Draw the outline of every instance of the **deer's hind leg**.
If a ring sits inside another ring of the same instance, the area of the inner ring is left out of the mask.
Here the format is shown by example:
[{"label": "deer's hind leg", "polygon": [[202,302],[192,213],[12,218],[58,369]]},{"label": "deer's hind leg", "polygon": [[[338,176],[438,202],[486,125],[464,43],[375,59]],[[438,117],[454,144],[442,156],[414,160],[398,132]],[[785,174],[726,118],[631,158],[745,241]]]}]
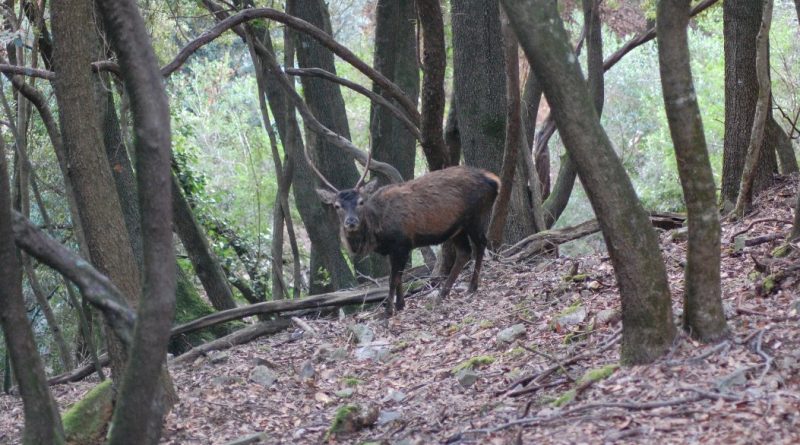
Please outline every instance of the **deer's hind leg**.
[{"label": "deer's hind leg", "polygon": [[464,266],[470,257],[470,249],[469,238],[462,230],[452,238],[453,244],[456,250],[456,257],[454,263],[444,284],[440,293],[440,299],[444,299],[448,295],[455,280],[463,269]]}]

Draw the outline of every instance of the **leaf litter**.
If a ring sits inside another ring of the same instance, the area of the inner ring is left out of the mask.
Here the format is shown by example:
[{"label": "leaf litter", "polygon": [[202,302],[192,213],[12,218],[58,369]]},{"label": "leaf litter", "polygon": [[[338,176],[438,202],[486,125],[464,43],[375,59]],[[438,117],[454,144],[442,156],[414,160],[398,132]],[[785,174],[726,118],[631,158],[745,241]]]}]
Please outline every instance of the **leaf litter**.
[{"label": "leaf litter", "polygon": [[[161,444],[222,444],[264,432],[260,443],[289,444],[344,443],[388,443],[395,444],[470,443],[800,443],[800,271],[791,267],[800,261],[797,248],[778,259],[771,254],[783,242],[766,235],[789,233],[798,179],[785,177],[778,185],[758,197],[754,211],[741,221],[723,223],[722,244],[723,302],[732,336],[721,344],[703,345],[681,332],[667,355],[649,366],[617,367],[619,360],[619,298],[610,261],[604,253],[577,258],[541,258],[538,263],[510,264],[491,258],[486,261],[479,291],[472,296],[465,291],[466,271],[448,299],[435,306],[431,294],[409,298],[406,309],[387,321],[380,318],[381,308],[336,318],[317,316],[302,319],[315,333],[299,336],[302,327],[227,349],[228,359],[214,364],[208,355],[188,364],[169,366],[180,400],[166,419]],[[671,284],[676,325],[680,323],[686,243],[662,232],[661,245]],[[23,423],[23,409],[18,395],[0,395],[0,443],[18,443]],[[371,343],[386,353],[356,360],[351,328],[354,324],[365,325],[375,336]],[[369,413],[368,421],[353,432],[330,430],[338,412],[351,405]],[[62,410],[81,398],[97,381],[90,380],[51,387]],[[477,379],[468,386],[460,384],[452,369],[470,362]],[[558,318],[577,309],[587,313],[576,325],[559,322]],[[737,235],[764,241],[737,250],[733,238]],[[499,332],[514,326],[517,333],[510,342],[497,340]],[[575,274],[577,262],[585,280],[564,279]],[[774,282],[768,293],[764,284],[771,274]]]}]

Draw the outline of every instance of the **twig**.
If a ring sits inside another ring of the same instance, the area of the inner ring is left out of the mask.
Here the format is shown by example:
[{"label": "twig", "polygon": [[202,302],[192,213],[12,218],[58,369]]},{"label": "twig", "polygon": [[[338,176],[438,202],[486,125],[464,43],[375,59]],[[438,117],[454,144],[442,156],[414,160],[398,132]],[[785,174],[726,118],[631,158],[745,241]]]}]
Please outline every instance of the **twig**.
[{"label": "twig", "polygon": [[524,345],[521,345],[523,349],[524,349],[532,353],[543,357],[555,363],[555,366],[559,367],[561,371],[564,375],[569,381],[574,382],[575,380],[568,372],[564,366],[555,358],[550,355],[540,351],[535,350]]},{"label": "twig", "polygon": [[319,335],[316,329],[311,326],[305,321],[297,317],[291,317],[291,321],[306,332],[310,334],[315,337]]},{"label": "twig", "polygon": [[761,347],[762,343],[763,335],[766,329],[760,329],[756,337],[755,350],[765,361],[764,369],[759,377],[759,382],[762,380],[770,369],[773,358],[764,352]]},{"label": "twig", "polygon": [[495,392],[494,396],[498,396],[508,392],[512,389],[520,385],[525,385],[533,381],[537,381],[564,367],[584,358],[601,353],[608,349],[616,343],[620,339],[619,334],[621,334],[622,329],[620,328],[615,331],[607,342],[595,350],[581,353],[560,362],[559,365],[552,366],[544,370],[518,379],[513,382],[503,389]]},{"label": "twig", "polygon": [[729,243],[733,243],[736,237],[751,230],[754,226],[754,225],[765,222],[779,222],[785,224],[791,224],[793,222],[778,218],[761,218],[763,219],[758,219],[750,222],[745,228],[734,233],[729,237]]},{"label": "twig", "polygon": [[665,363],[669,366],[679,366],[685,364],[685,363],[698,362],[707,358],[721,351],[730,349],[730,342],[726,340],[698,355],[689,358],[684,360],[672,360]]}]

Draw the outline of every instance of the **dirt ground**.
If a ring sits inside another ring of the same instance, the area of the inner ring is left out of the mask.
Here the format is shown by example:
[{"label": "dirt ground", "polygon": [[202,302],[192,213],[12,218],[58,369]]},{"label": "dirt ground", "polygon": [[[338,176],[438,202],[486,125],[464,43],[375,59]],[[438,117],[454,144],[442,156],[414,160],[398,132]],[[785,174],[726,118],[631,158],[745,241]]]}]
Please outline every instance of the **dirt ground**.
[{"label": "dirt ground", "polygon": [[[790,229],[797,181],[788,179],[759,198],[757,209],[741,222],[723,224],[723,301],[732,336],[716,345],[703,345],[680,333],[668,355],[649,366],[619,367],[619,298],[610,260],[602,255],[574,258],[543,259],[529,264],[507,264],[495,258],[486,262],[480,290],[472,296],[465,291],[467,272],[446,302],[434,307],[432,292],[425,290],[408,299],[406,310],[388,321],[381,319],[380,309],[329,317],[305,318],[309,331],[300,327],[203,357],[190,364],[170,366],[181,400],[167,418],[162,444],[219,444],[264,432],[261,443],[282,444],[351,443],[429,444],[434,443],[800,443],[800,273],[790,269],[800,263],[797,250],[780,259],[772,255]],[[685,240],[666,231],[660,237],[673,293],[673,308],[678,324],[682,306]],[[0,443],[16,443],[22,423],[22,404],[16,396],[1,395],[0,400]],[[370,425],[353,432],[329,433],[338,409],[346,405],[358,406]],[[90,380],[52,387],[62,409],[78,399],[96,383]],[[736,250],[732,237],[737,232],[751,244]],[[770,283],[767,274],[789,271]],[[358,343],[356,334],[370,336]]]}]

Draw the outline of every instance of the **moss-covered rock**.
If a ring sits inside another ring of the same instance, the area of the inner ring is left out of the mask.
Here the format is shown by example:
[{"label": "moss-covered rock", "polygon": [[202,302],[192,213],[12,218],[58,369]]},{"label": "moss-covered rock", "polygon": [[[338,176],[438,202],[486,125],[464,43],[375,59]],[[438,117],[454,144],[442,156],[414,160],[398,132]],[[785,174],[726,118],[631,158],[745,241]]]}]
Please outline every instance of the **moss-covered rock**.
[{"label": "moss-covered rock", "polygon": [[74,445],[84,445],[102,443],[113,412],[113,392],[112,383],[110,379],[101,383],[91,390],[80,400],[69,408],[63,415],[62,419],[67,443]]}]

